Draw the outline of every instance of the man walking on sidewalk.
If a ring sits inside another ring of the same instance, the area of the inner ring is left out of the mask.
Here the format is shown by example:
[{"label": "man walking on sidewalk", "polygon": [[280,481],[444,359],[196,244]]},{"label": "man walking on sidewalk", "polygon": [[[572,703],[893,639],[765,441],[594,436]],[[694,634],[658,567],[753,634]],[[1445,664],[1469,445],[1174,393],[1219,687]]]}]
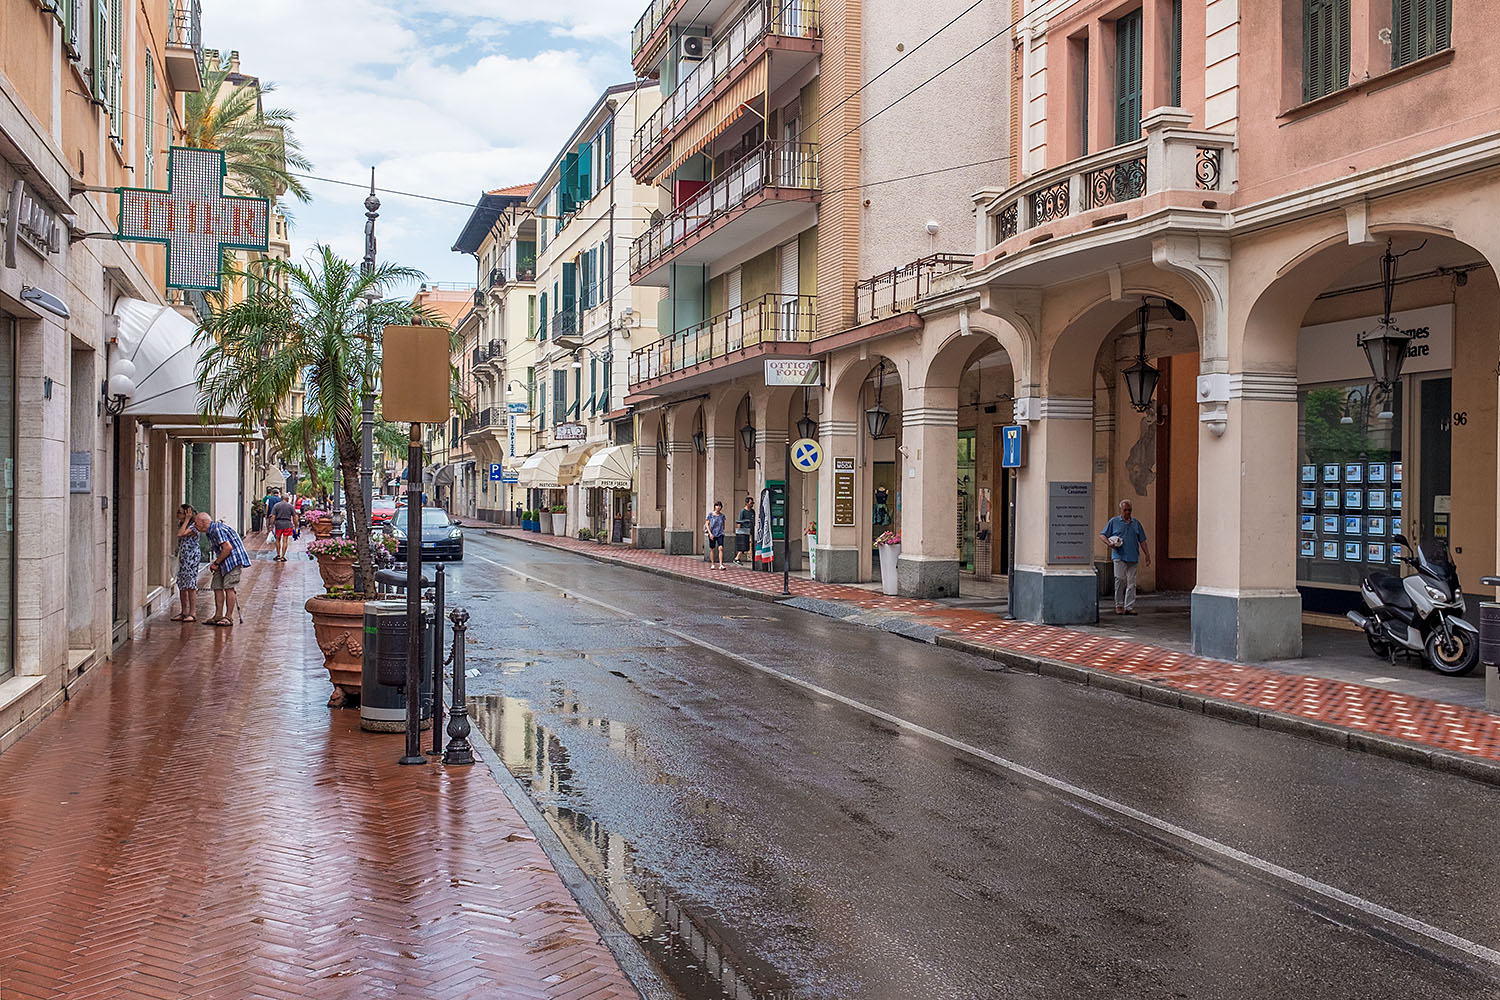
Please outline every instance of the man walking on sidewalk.
[{"label": "man walking on sidewalk", "polygon": [[723,550],[726,518],[723,511],[723,505],[721,501],[714,503],[712,511],[705,518],[705,530],[708,540],[709,553],[711,557],[711,567],[722,571],[726,569],[723,562]]},{"label": "man walking on sidewalk", "polygon": [[194,523],[200,532],[206,534],[216,555],[209,565],[211,572],[211,586],[215,602],[215,615],[203,624],[223,627],[232,627],[237,598],[235,592],[242,570],[250,565],[250,560],[239,536],[232,527],[221,521],[213,521],[206,512],[199,512]]},{"label": "man walking on sidewalk", "polygon": [[1136,599],[1138,566],[1142,559],[1149,567],[1150,557],[1144,526],[1132,517],[1133,507],[1130,501],[1122,500],[1119,505],[1120,514],[1110,519],[1100,534],[1111,551],[1114,581],[1115,615],[1136,615],[1134,608]]},{"label": "man walking on sidewalk", "polygon": [[738,512],[735,537],[736,541],[736,550],[733,561],[737,565],[743,565],[742,558],[751,552],[751,542],[754,532],[755,514],[753,498],[747,496],[743,508]]},{"label": "man walking on sidewalk", "polygon": [[287,561],[286,556],[289,544],[293,537],[296,514],[295,507],[284,498],[279,498],[271,511],[276,544],[276,552],[275,561]]}]

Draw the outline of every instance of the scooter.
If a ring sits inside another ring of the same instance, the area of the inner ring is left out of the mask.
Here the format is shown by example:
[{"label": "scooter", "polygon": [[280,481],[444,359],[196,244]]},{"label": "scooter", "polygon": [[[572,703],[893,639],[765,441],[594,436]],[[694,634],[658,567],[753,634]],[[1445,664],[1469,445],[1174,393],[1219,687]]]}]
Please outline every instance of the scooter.
[{"label": "scooter", "polygon": [[1436,540],[1415,548],[1399,533],[1392,538],[1407,554],[1403,560],[1417,571],[1405,578],[1377,572],[1363,578],[1360,591],[1370,612],[1349,611],[1347,617],[1364,630],[1370,648],[1378,656],[1394,662],[1395,652],[1423,658],[1441,674],[1456,676],[1470,673],[1479,662],[1479,629],[1462,617],[1466,603],[1446,545]]}]

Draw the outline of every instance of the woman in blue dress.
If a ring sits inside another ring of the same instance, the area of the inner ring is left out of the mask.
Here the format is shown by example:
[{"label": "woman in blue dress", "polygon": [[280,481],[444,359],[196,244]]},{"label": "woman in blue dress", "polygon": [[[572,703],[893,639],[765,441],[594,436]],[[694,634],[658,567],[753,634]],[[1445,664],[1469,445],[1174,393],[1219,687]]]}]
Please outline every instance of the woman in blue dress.
[{"label": "woman in blue dress", "polygon": [[190,504],[180,504],[177,535],[178,543],[178,571],[176,581],[179,595],[180,613],[171,617],[173,621],[196,622],[196,598],[201,565],[201,552],[198,533],[194,525],[196,511]]}]

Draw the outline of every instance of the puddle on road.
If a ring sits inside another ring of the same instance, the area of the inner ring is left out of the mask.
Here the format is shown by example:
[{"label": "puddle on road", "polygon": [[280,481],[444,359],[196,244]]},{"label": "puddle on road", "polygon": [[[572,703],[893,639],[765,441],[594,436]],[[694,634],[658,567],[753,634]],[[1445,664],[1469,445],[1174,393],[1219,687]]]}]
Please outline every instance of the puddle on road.
[{"label": "puddle on road", "polygon": [[[571,799],[574,775],[568,750],[558,733],[542,725],[526,701],[498,695],[469,698],[469,715],[511,772],[521,782],[569,852],[604,897],[624,928],[640,942],[686,1000],[791,1000],[793,994],[786,980],[766,963],[741,955],[716,927],[664,884],[662,877],[638,864],[631,843],[587,814],[562,803]],[[593,730],[634,761],[648,766],[647,783],[677,786],[681,780],[649,766],[634,732],[607,719],[589,717],[586,706],[555,689],[557,713],[566,716],[571,727]],[[713,803],[697,802],[687,805],[694,811],[717,811]]]}]

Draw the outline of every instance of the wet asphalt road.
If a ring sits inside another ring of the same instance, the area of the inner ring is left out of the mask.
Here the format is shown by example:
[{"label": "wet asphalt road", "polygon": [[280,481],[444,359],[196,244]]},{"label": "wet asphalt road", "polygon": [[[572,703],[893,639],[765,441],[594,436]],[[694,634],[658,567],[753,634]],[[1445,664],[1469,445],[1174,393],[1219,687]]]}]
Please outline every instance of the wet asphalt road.
[{"label": "wet asphalt road", "polygon": [[470,610],[469,689],[477,722],[630,932],[637,934],[683,996],[832,998],[1119,997],[1500,997],[1500,789],[1040,677],[872,629],[477,532],[468,537],[467,562],[450,566],[450,601]]}]

